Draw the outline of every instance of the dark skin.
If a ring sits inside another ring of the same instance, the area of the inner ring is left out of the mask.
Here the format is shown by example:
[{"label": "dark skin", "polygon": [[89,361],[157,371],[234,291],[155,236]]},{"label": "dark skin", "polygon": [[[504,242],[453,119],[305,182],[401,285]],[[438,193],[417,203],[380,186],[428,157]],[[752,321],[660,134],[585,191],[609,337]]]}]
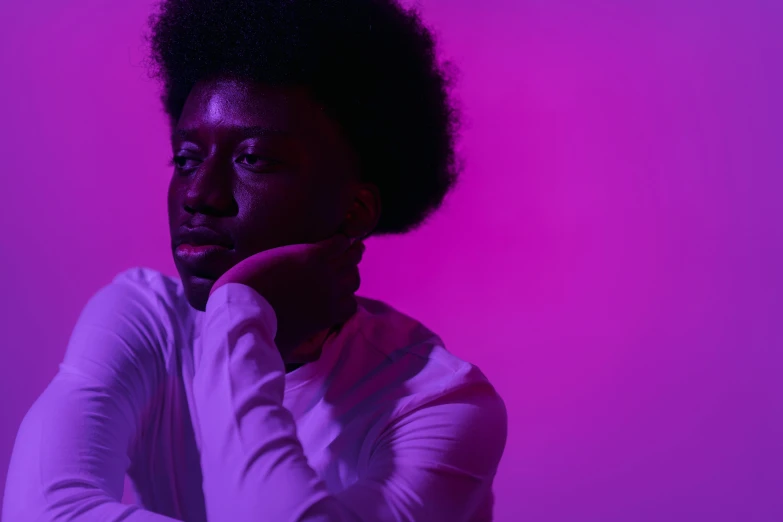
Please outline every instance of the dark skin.
[{"label": "dark skin", "polygon": [[168,192],[168,214],[173,243],[183,228],[207,227],[230,239],[231,247],[204,264],[192,265],[174,256],[176,266],[182,280],[186,297],[193,308],[204,312],[210,291],[216,280],[234,265],[255,254],[286,245],[317,242],[341,232],[351,237],[365,237],[373,231],[380,214],[380,199],[376,186],[361,181],[356,155],[337,124],[304,88],[267,86],[234,78],[201,81],[192,90],[172,134],[172,148],[175,166]]}]

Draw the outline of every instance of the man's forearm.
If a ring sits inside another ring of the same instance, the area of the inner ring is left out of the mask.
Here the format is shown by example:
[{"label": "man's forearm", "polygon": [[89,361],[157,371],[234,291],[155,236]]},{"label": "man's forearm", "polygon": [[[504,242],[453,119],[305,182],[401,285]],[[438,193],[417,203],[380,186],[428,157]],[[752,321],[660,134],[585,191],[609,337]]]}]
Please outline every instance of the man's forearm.
[{"label": "man's forearm", "polygon": [[229,284],[215,292],[208,302],[205,332],[201,340],[201,356],[194,382],[194,394],[201,440],[202,465],[207,513],[210,521],[230,520],[234,522],[270,520],[278,521],[303,520],[312,514],[314,520],[343,520],[341,505],[329,497],[325,486],[308,463],[296,433],[296,422],[283,404],[285,373],[284,363],[274,344],[275,326],[274,312],[267,302],[253,290],[243,285]]}]

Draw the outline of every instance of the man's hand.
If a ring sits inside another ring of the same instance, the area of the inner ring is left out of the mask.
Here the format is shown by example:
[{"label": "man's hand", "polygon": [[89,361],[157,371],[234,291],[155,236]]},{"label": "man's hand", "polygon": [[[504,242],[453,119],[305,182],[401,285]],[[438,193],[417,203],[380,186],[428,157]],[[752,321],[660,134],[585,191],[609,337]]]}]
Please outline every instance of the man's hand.
[{"label": "man's hand", "polygon": [[336,324],[346,321],[356,310],[355,292],[360,288],[359,265],[365,247],[361,241],[351,245],[351,240],[342,233],[319,243],[289,245],[268,250],[246,258],[230,269],[217,280],[210,291],[210,295],[222,285],[230,282],[241,283],[253,288],[268,301],[276,313],[278,327],[275,342],[285,361],[292,350],[317,333]]}]

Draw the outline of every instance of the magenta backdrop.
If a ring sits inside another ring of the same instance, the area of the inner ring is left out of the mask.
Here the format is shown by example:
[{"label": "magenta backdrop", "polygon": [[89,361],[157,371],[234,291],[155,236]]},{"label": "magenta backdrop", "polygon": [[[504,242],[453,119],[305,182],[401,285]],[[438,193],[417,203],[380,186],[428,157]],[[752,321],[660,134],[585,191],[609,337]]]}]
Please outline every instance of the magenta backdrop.
[{"label": "magenta backdrop", "polygon": [[[481,366],[507,401],[510,419],[508,446],[496,483],[498,521],[583,522],[692,521],[783,522],[783,236],[781,232],[783,84],[783,3],[772,1],[426,0],[422,11],[438,32],[445,51],[462,69],[459,91],[468,118],[462,147],[468,165],[461,185],[432,223],[410,236],[369,241],[364,270],[363,294],[384,299],[441,333],[453,352]],[[169,254],[164,198],[169,172],[165,121],[157,105],[156,85],[144,74],[142,33],[149,1],[3,1],[0,14],[2,225],[0,330],[2,334],[0,452],[1,488],[18,422],[55,372],[76,317],[89,296],[126,266],[145,265],[174,273]]]}]

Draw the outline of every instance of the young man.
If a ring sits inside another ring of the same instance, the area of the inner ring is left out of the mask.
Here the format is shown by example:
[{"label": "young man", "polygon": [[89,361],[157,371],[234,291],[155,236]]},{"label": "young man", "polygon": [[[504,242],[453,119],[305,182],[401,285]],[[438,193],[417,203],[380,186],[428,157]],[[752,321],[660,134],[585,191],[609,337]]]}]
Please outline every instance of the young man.
[{"label": "young man", "polygon": [[[274,522],[486,521],[492,518],[492,484],[507,436],[504,404],[478,369],[449,354],[436,334],[381,302],[355,297],[365,236],[407,232],[438,207],[457,175],[454,142],[457,124],[446,71],[437,61],[432,36],[416,15],[391,0],[166,0],[151,19],[152,66],[164,85],[163,103],[172,125],[173,172],[168,198],[173,253],[180,280],[143,267],[124,271],[92,297],[77,322],[59,373],[25,417],[16,442],[4,498],[3,521]],[[134,486],[139,506],[120,504],[126,473]]]}]

